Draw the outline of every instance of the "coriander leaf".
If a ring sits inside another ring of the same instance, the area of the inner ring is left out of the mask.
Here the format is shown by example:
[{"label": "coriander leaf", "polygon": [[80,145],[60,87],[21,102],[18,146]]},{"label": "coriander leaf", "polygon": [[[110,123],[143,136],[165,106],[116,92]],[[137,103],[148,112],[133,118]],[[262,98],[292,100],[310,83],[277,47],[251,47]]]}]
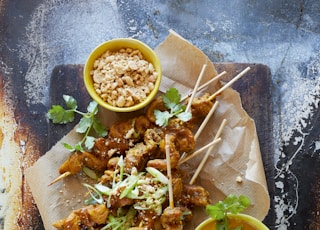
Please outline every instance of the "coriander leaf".
[{"label": "coriander leaf", "polygon": [[53,105],[51,109],[49,110],[47,114],[48,118],[52,120],[54,124],[65,124],[73,121],[74,119],[74,111],[70,110],[65,110],[62,106],[58,105]]},{"label": "coriander leaf", "polygon": [[77,109],[77,101],[71,96],[67,95],[63,95],[63,98],[68,108],[72,109],[73,110]]},{"label": "coriander leaf", "polygon": [[76,132],[81,133],[86,133],[89,128],[90,128],[91,124],[91,118],[89,117],[82,117],[80,120],[79,124],[76,130]]},{"label": "coriander leaf", "polygon": [[250,204],[250,199],[242,195],[238,197],[234,196],[229,197],[229,200],[227,196],[227,199],[229,212],[234,213],[234,214],[239,213],[246,209]]},{"label": "coriander leaf", "polygon": [[77,151],[83,152],[84,150],[82,146],[82,142],[78,142],[74,147],[74,150]]},{"label": "coriander leaf", "polygon": [[68,149],[70,152],[74,151],[74,147],[69,144],[65,143],[63,143],[64,148]]},{"label": "coriander leaf", "polygon": [[91,101],[88,106],[87,109],[88,112],[94,114],[95,116],[98,111],[98,105],[96,101]]},{"label": "coriander leaf", "polygon": [[181,97],[181,96],[176,88],[171,88],[166,91],[162,98],[164,103],[167,108],[171,109],[175,106],[180,103]]},{"label": "coriander leaf", "polygon": [[186,105],[182,104],[180,104],[181,96],[178,91],[178,90],[174,88],[169,88],[163,96],[162,94],[162,100],[164,104],[164,106],[170,111],[164,111],[154,110],[154,114],[156,119],[156,124],[160,126],[164,126],[168,125],[170,119],[175,116],[179,118],[181,120],[185,122],[191,119],[192,115],[190,112],[183,114],[180,113],[184,113],[186,108]]},{"label": "coriander leaf", "polygon": [[250,204],[250,200],[247,196],[242,195],[238,197],[232,194],[228,196],[227,196],[224,201],[220,201],[218,202],[214,205],[207,205],[206,207],[206,211],[209,216],[215,220],[217,220],[217,229],[222,229],[220,230],[228,229],[228,219],[227,214],[230,213],[236,214],[241,212],[245,210]]},{"label": "coriander leaf", "polygon": [[192,117],[192,116],[191,112],[183,112],[181,113],[176,115],[179,119],[185,122],[190,120]]},{"label": "coriander leaf", "polygon": [[95,138],[91,136],[87,136],[85,142],[85,147],[88,149],[92,149],[93,147],[95,142]]},{"label": "coriander leaf", "polygon": [[172,114],[171,114],[167,111],[162,112],[158,110],[155,110],[154,112],[156,120],[156,124],[160,126],[164,126],[168,125],[169,120],[172,116]]},{"label": "coriander leaf", "polygon": [[105,137],[108,133],[105,127],[98,119],[94,117],[93,120],[93,128],[95,132],[96,132],[98,136],[103,137]]},{"label": "coriander leaf", "polygon": [[84,134],[83,139],[73,147],[69,145],[63,145],[70,151],[84,151],[84,145],[89,151],[93,147],[94,143],[94,137],[88,137],[92,127],[96,133],[99,137],[108,135],[105,128],[95,116],[98,112],[98,106],[97,102],[93,101],[90,102],[87,108],[87,113],[82,112],[77,109],[77,101],[71,96],[67,95],[63,95],[63,98],[66,104],[69,109],[65,109],[59,105],[53,105],[51,109],[47,113],[49,119],[51,119],[54,123],[65,124],[74,121],[75,113],[80,114],[82,117],[77,127],[76,132]]},{"label": "coriander leaf", "polygon": [[218,221],[223,219],[224,218],[224,214],[225,214],[224,210],[222,209],[216,205],[217,206],[211,205],[207,205],[206,207],[206,211],[209,216],[214,219]]}]

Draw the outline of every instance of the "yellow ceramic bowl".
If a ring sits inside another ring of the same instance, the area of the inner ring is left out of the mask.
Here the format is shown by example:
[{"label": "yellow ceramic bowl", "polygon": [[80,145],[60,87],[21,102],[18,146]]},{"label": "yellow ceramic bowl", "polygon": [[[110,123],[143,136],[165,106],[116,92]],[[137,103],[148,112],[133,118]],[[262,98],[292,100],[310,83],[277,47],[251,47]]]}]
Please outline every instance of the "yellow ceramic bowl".
[{"label": "yellow ceramic bowl", "polygon": [[[251,216],[243,214],[228,214],[229,222],[229,226],[234,228],[242,224],[243,226],[242,230],[269,230],[269,228],[265,226],[262,222],[255,218]],[[198,226],[197,226],[196,230],[214,230],[216,229],[215,225],[216,223],[214,219],[209,218],[203,222]]]},{"label": "yellow ceramic bowl", "polygon": [[[129,38],[119,38],[111,40],[105,42],[96,47],[91,53],[87,59],[84,68],[84,80],[85,86],[89,94],[98,104],[107,109],[112,111],[119,112],[128,112],[135,111],[141,109],[151,102],[157,93],[158,92],[162,77],[162,71],[159,58],[153,50],[148,46],[142,42],[138,40]],[[115,52],[123,48],[130,48],[136,50],[140,50],[145,60],[153,64],[153,66],[158,75],[157,79],[154,85],[154,89],[148,95],[146,99],[139,103],[129,107],[117,107],[107,103],[100,97],[96,91],[93,86],[93,79],[89,72],[93,69],[93,65],[96,59],[97,59],[108,50]]]}]

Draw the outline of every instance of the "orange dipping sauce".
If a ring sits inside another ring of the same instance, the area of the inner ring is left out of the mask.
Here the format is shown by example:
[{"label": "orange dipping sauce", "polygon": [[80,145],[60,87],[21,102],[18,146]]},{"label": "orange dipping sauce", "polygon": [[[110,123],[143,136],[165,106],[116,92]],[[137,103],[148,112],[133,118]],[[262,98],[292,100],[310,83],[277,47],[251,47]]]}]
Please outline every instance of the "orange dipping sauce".
[{"label": "orange dipping sauce", "polygon": [[[247,215],[241,214],[236,215],[230,214],[228,218],[229,222],[229,229],[233,229],[237,227],[242,227],[242,230],[268,230],[269,228],[265,226],[262,222],[258,220],[253,217]],[[197,230],[216,230],[216,221],[212,219],[208,219],[199,225],[196,229]]]}]

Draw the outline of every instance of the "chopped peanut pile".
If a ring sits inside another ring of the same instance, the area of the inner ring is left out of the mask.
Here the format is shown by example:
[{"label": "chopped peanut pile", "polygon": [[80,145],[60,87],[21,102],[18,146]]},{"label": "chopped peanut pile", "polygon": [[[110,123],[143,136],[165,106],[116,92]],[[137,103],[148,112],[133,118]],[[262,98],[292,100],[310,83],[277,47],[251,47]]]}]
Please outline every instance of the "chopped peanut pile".
[{"label": "chopped peanut pile", "polygon": [[129,107],[144,101],[154,88],[158,75],[151,63],[145,60],[141,52],[130,48],[122,49],[116,52],[107,51],[99,58],[94,63],[93,69],[90,74],[93,78],[95,90],[102,99],[111,105],[118,107]]}]

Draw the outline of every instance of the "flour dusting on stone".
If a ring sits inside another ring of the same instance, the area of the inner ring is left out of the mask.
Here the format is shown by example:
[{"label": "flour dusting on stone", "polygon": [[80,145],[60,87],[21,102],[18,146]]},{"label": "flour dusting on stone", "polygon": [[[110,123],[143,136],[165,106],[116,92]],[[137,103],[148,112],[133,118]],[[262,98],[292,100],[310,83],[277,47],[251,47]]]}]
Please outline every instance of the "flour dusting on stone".
[{"label": "flour dusting on stone", "polygon": [[[102,42],[115,37],[121,37],[126,35],[123,29],[122,23],[117,14],[116,0],[106,2],[97,0],[83,0],[76,3],[71,1],[51,0],[41,4],[35,9],[26,31],[27,40],[21,41],[21,47],[20,58],[24,61],[28,62],[29,67],[25,76],[26,82],[24,90],[27,96],[26,104],[30,105],[39,103],[46,104],[46,100],[48,93],[51,72],[56,65],[63,64],[83,64],[92,49]],[[86,8],[86,11],[81,10]]]}]

